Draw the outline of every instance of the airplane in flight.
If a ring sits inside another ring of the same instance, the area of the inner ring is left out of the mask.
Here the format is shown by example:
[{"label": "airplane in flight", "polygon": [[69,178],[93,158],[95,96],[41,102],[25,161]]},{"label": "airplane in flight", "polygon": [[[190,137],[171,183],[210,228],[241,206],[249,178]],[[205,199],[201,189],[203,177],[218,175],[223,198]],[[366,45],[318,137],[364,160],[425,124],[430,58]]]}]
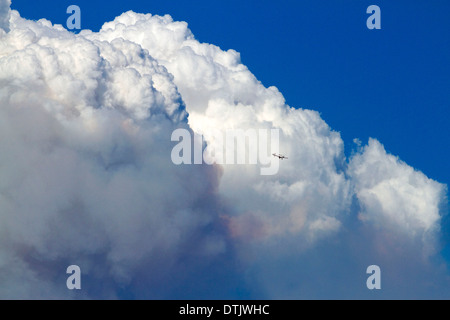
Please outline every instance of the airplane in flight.
[{"label": "airplane in flight", "polygon": [[285,156],[280,154],[273,153],[273,156],[277,157],[282,160],[284,159],[288,159],[289,158]]}]

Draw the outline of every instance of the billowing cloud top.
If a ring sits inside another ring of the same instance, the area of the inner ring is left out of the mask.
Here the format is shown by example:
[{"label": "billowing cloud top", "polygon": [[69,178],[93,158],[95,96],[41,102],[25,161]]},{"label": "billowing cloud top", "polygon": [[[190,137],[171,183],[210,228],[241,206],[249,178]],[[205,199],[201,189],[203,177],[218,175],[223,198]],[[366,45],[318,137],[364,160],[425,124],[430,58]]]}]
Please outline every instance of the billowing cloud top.
[{"label": "billowing cloud top", "polygon": [[[186,281],[200,269],[221,259],[236,259],[241,269],[252,265],[257,270],[263,253],[268,262],[313,251],[325,239],[338,238],[355,224],[355,239],[360,228],[381,231],[383,238],[365,240],[379,248],[395,239],[401,248],[410,247],[425,259],[436,250],[446,186],[430,179],[386,152],[380,143],[374,139],[346,160],[342,138],[322,120],[317,111],[290,108],[276,87],[265,88],[240,60],[239,54],[233,50],[224,51],[216,46],[198,42],[184,22],[173,21],[171,17],[127,12],[103,26],[99,32],[83,31],[76,35],[46,20],[27,21],[13,10],[9,21],[9,1],[0,1],[0,26],[4,31],[0,44],[0,219],[0,284],[0,297],[65,297],[74,295],[59,284],[64,280],[63,266],[79,264],[93,286],[84,293],[89,297],[114,297],[125,287],[137,296],[171,297],[173,284],[159,296],[150,289],[144,290],[135,283],[177,282],[172,275],[182,271]],[[289,160],[281,164],[277,175],[262,177],[254,167],[246,165],[205,165],[175,166],[171,160],[171,133],[177,128],[185,128],[204,135],[208,145],[215,145],[214,132],[218,129],[280,129],[280,151],[289,155]],[[264,296],[274,297],[279,289],[264,282]]]}]

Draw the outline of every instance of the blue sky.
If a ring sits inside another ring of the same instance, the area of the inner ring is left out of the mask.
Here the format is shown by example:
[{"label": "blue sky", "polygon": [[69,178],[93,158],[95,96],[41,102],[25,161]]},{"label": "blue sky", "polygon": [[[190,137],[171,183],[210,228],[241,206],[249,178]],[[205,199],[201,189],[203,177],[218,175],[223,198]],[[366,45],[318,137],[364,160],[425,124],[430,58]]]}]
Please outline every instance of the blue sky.
[{"label": "blue sky", "polygon": [[[241,53],[241,60],[265,86],[277,86],[290,106],[317,110],[332,129],[340,132],[345,143],[346,154],[350,156],[355,146],[352,139],[357,138],[365,144],[371,136],[382,142],[387,150],[434,180],[448,185],[450,181],[450,151],[448,138],[450,134],[450,41],[449,23],[450,1],[369,1],[337,0],[314,1],[221,0],[119,1],[82,0],[70,1],[49,1],[12,0],[12,9],[18,10],[24,18],[36,20],[42,18],[64,25],[67,18],[66,8],[73,4],[80,6],[82,13],[82,28],[98,31],[102,24],[129,10],[142,13],[169,14],[176,20],[187,22],[197,40],[217,45],[224,50],[233,49]],[[381,8],[381,30],[368,30],[366,26],[367,6],[375,4]],[[444,255],[450,262],[450,223],[448,217],[443,222]],[[239,296],[251,295],[242,287]],[[218,275],[210,276],[220,278],[221,268],[216,268]]]}]

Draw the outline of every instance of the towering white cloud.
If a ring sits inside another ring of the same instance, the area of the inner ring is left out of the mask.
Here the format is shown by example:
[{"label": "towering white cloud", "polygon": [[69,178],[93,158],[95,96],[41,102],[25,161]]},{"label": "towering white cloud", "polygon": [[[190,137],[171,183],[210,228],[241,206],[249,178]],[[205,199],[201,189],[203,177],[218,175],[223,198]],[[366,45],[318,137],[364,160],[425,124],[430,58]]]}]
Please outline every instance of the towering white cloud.
[{"label": "towering white cloud", "polygon": [[[99,33],[86,33],[87,38],[111,41],[122,38],[138,43],[162,64],[174,75],[174,81],[183,97],[189,113],[189,124],[197,132],[204,134],[207,139],[214,129],[280,128],[281,132],[280,150],[290,155],[290,161],[283,163],[279,175],[264,180],[246,167],[227,166],[221,180],[220,191],[233,199],[235,205],[242,206],[241,211],[252,212],[258,211],[256,219],[268,220],[264,231],[271,233],[285,233],[287,229],[308,230],[336,230],[339,225],[339,215],[345,213],[350,204],[354,186],[357,195],[363,205],[367,205],[362,186],[370,180],[368,175],[362,176],[358,172],[368,165],[359,159],[371,158],[368,152],[376,147],[383,149],[377,141],[371,140],[364,154],[353,157],[349,173],[355,182],[345,178],[343,146],[339,133],[332,131],[315,111],[294,109],[286,105],[283,96],[275,87],[265,88],[240,61],[239,54],[233,50],[223,51],[217,46],[197,42],[184,22],[174,22],[169,16],[161,17],[128,12],[103,26]],[[424,192],[427,196],[416,199],[414,204],[398,203],[404,213],[404,219],[425,222],[428,231],[439,224],[439,214],[438,207],[443,195],[444,186],[427,178],[406,165],[400,165],[390,159],[394,157],[380,151],[376,157],[386,165],[385,179],[392,182],[390,188],[401,195],[407,196],[411,192]],[[386,206],[380,211],[390,216],[395,209],[388,206],[390,192],[381,184],[376,185],[379,189],[379,200]],[[235,184],[236,178],[245,183]],[[274,217],[275,211],[283,211]]]},{"label": "towering white cloud", "polygon": [[[436,249],[441,216],[439,209],[445,198],[445,187],[386,153],[379,141],[373,140],[349,160],[345,159],[343,142],[339,134],[330,128],[316,111],[290,108],[276,87],[265,88],[241,62],[238,52],[198,42],[184,22],[174,22],[170,16],[161,17],[128,12],[105,24],[99,32],[83,31],[76,35],[44,19],[35,22],[26,20],[13,10],[8,33],[4,33],[0,43],[0,277],[0,297],[66,297],[71,294],[60,288],[65,276],[58,271],[71,264],[79,264],[93,285],[85,294],[89,296],[114,297],[120,287],[141,283],[156,284],[161,278],[168,282],[175,281],[170,275],[182,271],[188,277],[205,264],[222,259],[238,259],[242,269],[251,265],[267,295],[275,298],[286,288],[269,280],[277,260],[295,266],[327,239],[336,239],[354,231],[354,240],[370,244],[377,242],[361,230],[380,230],[390,239],[401,238],[405,248],[413,248],[417,241],[422,245],[415,251],[426,256]],[[203,134],[211,147],[218,142],[213,139],[215,130],[242,129],[280,129],[279,152],[287,154],[290,160],[281,162],[278,175],[261,176],[258,166],[242,165],[174,165],[171,160],[171,132],[181,127]],[[341,249],[351,251],[352,243],[344,240]],[[103,289],[94,286],[103,282]],[[295,287],[289,296],[295,297]]]}]

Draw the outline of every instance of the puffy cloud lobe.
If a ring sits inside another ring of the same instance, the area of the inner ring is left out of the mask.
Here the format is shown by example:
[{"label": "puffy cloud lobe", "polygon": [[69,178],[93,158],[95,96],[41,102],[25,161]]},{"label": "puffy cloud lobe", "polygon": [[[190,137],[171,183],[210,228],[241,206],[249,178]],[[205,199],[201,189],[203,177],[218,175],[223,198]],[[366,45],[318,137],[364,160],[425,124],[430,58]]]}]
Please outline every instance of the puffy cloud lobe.
[{"label": "puffy cloud lobe", "polygon": [[[105,24],[98,33],[85,30],[76,35],[44,19],[34,22],[23,19],[14,10],[11,15],[11,31],[3,36],[0,46],[0,211],[0,282],[9,286],[0,288],[1,297],[68,296],[68,292],[59,290],[55,284],[66,280],[54,270],[78,262],[93,284],[102,282],[104,290],[93,295],[112,297],[123,284],[141,282],[154,284],[157,278],[169,280],[174,271],[198,270],[200,261],[222,261],[223,257],[237,259],[256,270],[256,276],[269,297],[296,296],[298,288],[282,281],[275,286],[278,260],[292,267],[283,277],[289,281],[323,241],[343,236],[354,216],[359,213],[353,240],[346,239],[338,250],[350,257],[354,241],[370,245],[375,241],[365,235],[380,229],[388,240],[400,238],[408,249],[429,253],[435,248],[441,213],[439,207],[445,197],[445,186],[432,180],[386,153],[380,143],[375,140],[347,161],[341,136],[327,125],[316,111],[290,108],[276,87],[265,88],[240,60],[239,53],[196,41],[186,23],[173,21],[171,17],[128,12]],[[180,126],[204,135],[208,145],[214,146],[216,130],[243,129],[280,129],[278,151],[289,156],[274,176],[260,176],[257,166],[241,165],[208,166],[204,165],[176,166],[171,163],[171,133]],[[325,250],[316,254],[323,258],[312,260],[323,263],[326,255],[337,250]],[[414,250],[418,238],[422,247]]]},{"label": "puffy cloud lobe", "polygon": [[440,211],[446,191],[446,186],[428,178],[422,173],[415,170],[394,156],[387,154],[382,145],[374,139],[370,139],[368,145],[359,153],[352,158],[348,172],[355,186],[355,192],[361,206],[360,219],[367,223],[373,223],[378,228],[387,229],[396,233],[401,232],[412,238],[419,238],[427,246],[431,240],[434,245],[434,240],[429,237],[434,237],[439,229],[441,216]]}]

